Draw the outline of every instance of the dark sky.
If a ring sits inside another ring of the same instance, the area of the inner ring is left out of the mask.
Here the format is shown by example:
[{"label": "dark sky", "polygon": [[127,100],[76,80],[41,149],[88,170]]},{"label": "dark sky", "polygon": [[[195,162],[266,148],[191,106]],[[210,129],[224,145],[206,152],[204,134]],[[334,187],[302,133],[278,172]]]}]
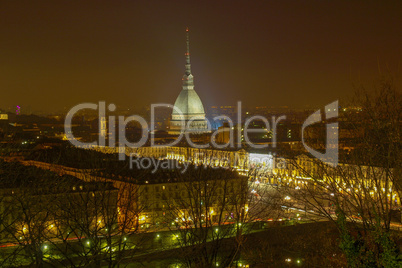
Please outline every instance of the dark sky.
[{"label": "dark sky", "polygon": [[97,102],[101,100],[114,103],[119,107],[137,107],[160,102],[165,102],[173,104],[181,89],[181,78],[184,71],[185,27],[190,27],[192,69],[195,79],[195,87],[205,106],[218,105],[234,105],[239,99],[246,105],[289,106],[293,107],[322,106],[337,99],[345,100],[353,91],[353,85],[361,82],[370,87],[379,76],[379,65],[382,72],[388,70],[397,76],[401,73],[402,51],[402,1],[189,1],[0,1],[0,108],[15,105],[34,110],[54,111],[70,107],[82,102]]}]

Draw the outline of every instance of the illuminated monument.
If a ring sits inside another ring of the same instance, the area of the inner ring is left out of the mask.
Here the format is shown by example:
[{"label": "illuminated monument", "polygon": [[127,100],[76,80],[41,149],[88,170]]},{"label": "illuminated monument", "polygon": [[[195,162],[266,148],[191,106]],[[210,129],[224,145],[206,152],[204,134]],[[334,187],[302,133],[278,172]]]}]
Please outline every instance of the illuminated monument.
[{"label": "illuminated monument", "polygon": [[193,76],[191,72],[190,56],[189,49],[189,31],[187,27],[186,31],[187,41],[187,49],[185,54],[186,58],[185,73],[182,79],[182,90],[176,100],[174,105],[179,111],[173,109],[172,115],[170,123],[170,127],[169,134],[179,134],[182,132],[197,134],[207,133],[210,132],[205,116],[205,113],[203,105],[197,93],[195,92],[194,87]]}]

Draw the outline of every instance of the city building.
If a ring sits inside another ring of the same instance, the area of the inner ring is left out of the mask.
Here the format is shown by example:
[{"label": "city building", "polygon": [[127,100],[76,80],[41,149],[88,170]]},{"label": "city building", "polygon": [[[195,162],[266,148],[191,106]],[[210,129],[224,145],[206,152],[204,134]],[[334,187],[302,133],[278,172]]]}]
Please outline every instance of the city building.
[{"label": "city building", "polygon": [[[235,214],[240,210],[239,205],[247,211],[248,207],[245,196],[247,195],[247,177],[239,175],[228,170],[221,169],[221,170],[206,171],[211,176],[203,178],[198,178],[196,172],[190,172],[180,176],[174,171],[161,173],[150,176],[145,180],[138,181],[139,193],[138,204],[141,208],[138,223],[141,229],[149,228],[150,226],[163,227],[175,227],[180,228],[193,226],[202,224],[207,221],[212,224],[223,223],[234,223],[240,216]],[[172,160],[166,160],[172,162]]]},{"label": "city building", "polygon": [[0,180],[0,193],[2,197],[0,201],[0,213],[1,217],[0,238],[1,242],[19,243],[31,241],[33,237],[47,239],[66,237],[85,236],[84,222],[89,229],[104,229],[106,224],[112,228],[117,228],[117,198],[118,190],[109,182],[86,182],[73,176],[67,175],[60,176],[53,172],[31,166],[27,166],[14,162],[9,163],[1,161]]},{"label": "city building", "polygon": [[174,105],[175,109],[173,109],[170,124],[169,134],[177,135],[184,132],[185,133],[198,134],[210,132],[205,115],[204,107],[200,98],[194,89],[194,83],[191,68],[189,46],[189,31],[187,27],[186,31],[187,39],[187,49],[185,55],[186,56],[185,73],[182,79],[182,90],[176,100]]}]

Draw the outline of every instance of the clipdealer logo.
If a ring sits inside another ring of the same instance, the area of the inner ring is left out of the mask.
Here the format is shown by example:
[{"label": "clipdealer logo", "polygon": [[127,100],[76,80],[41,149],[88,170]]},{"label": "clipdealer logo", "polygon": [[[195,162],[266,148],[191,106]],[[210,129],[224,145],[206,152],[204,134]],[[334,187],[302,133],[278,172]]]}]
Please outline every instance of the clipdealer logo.
[{"label": "clipdealer logo", "polygon": [[[115,148],[118,143],[119,160],[124,160],[126,157],[126,148],[138,148],[144,146],[148,141],[150,132],[154,130],[155,120],[155,109],[158,107],[165,107],[173,109],[180,117],[184,127],[190,128],[191,118],[187,121],[183,119],[184,117],[182,111],[177,107],[170,104],[151,104],[151,120],[149,125],[143,117],[138,115],[126,116],[110,116],[106,117],[106,111],[113,112],[117,109],[114,104],[108,104],[107,110],[105,101],[100,101],[99,104],[91,103],[84,103],[74,106],[66,115],[64,127],[66,137],[73,146],[84,148],[89,148],[98,146],[102,147],[106,147],[106,136],[108,139],[108,147]],[[217,144],[215,138],[223,129],[217,129],[212,133],[210,143],[202,144],[197,144],[192,141],[190,137],[190,133],[182,130],[179,136],[172,142],[167,144],[163,144],[164,147],[170,147],[174,146],[180,142],[184,136],[188,144],[192,147],[201,149],[211,147],[219,149],[230,148],[241,148],[243,143],[234,141],[241,141],[244,136],[244,142],[248,147],[259,149],[268,147],[268,144],[256,144],[251,141],[248,135],[250,133],[265,133],[269,132],[273,135],[271,145],[275,149],[277,140],[277,126],[279,122],[286,119],[285,114],[277,117],[273,116],[270,121],[265,117],[258,115],[254,115],[247,118],[243,127],[242,122],[241,102],[238,102],[237,109],[237,124],[242,126],[235,129],[233,120],[229,116],[222,115],[214,117],[213,120],[225,120],[229,125],[229,141],[224,144]],[[312,155],[328,165],[337,166],[338,162],[338,123],[328,123],[326,127],[326,153],[321,153],[308,146],[305,140],[305,128],[309,126],[322,121],[320,110],[317,110],[306,119],[302,126],[302,143],[305,149]],[[82,142],[74,137],[72,129],[72,121],[75,114],[84,109],[98,110],[99,135],[97,141],[87,142]],[[141,125],[142,133],[141,138],[136,142],[129,142],[126,137],[126,130],[127,124],[134,121]],[[325,118],[326,120],[338,117],[338,100],[325,106]],[[255,120],[263,122],[265,129],[260,129],[250,128],[250,123]],[[157,145],[151,136],[150,143],[150,147],[159,147],[162,145]],[[207,124],[210,131],[211,125],[207,118]],[[118,140],[115,139],[118,132]]]},{"label": "clipdealer logo", "polygon": [[[321,153],[315,150],[307,145],[304,138],[305,128],[313,124],[323,121],[320,110],[317,110],[306,119],[302,126],[302,141],[303,145],[308,152],[318,159],[327,164],[334,167],[338,166],[338,161],[339,129],[339,124],[338,122],[326,124],[326,140],[325,153]],[[325,106],[325,120],[336,118],[338,117],[338,100]]]}]

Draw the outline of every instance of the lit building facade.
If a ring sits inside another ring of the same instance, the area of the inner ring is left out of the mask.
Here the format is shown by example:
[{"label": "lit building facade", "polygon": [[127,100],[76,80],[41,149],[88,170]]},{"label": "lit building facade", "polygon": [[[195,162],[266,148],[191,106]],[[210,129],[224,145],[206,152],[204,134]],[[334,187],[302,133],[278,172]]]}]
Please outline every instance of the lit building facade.
[{"label": "lit building facade", "polygon": [[138,226],[140,230],[152,227],[189,227],[202,224],[208,222],[212,224],[223,223],[227,224],[236,222],[241,215],[236,214],[239,210],[243,210],[247,213],[248,207],[245,196],[247,195],[247,177],[243,176],[229,176],[206,180],[188,177],[185,179],[162,177],[155,179],[150,179],[138,184],[140,194],[138,198],[138,204],[141,208],[139,214]]},{"label": "lit building facade", "polygon": [[[343,163],[339,163],[338,167],[350,174],[345,174],[345,178],[337,177],[337,169],[322,163],[319,159],[303,154],[291,158],[283,157],[269,153],[250,153],[243,149],[237,150],[222,150],[206,148],[204,149],[189,147],[143,147],[139,148],[127,148],[126,153],[128,155],[134,153],[139,156],[175,160],[210,166],[228,167],[237,170],[240,174],[249,176],[251,180],[276,185],[286,185],[297,189],[301,189],[315,182],[312,177],[319,178],[324,182],[328,180],[336,181],[336,185],[340,185],[338,191],[358,191],[362,188],[371,189],[368,194],[373,195],[380,191],[389,193],[389,201],[393,206],[401,204],[401,193],[397,186],[392,183],[395,179],[391,181],[385,177],[386,173],[384,168],[360,165],[352,165]],[[106,153],[117,153],[119,148],[103,147],[95,147],[90,148]],[[399,173],[395,170],[391,169],[390,175],[397,177]],[[377,185],[373,185],[373,175],[376,179]],[[361,171],[356,174],[356,170]]]}]

